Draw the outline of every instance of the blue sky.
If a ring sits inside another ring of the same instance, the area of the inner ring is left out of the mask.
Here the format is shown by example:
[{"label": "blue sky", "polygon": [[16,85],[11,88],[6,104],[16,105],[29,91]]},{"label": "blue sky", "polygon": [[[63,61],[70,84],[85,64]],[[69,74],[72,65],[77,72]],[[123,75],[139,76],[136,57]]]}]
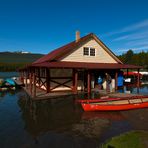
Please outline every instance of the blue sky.
[{"label": "blue sky", "polygon": [[42,53],[47,54],[52,50],[74,40],[75,38],[75,31],[78,30],[81,32],[81,36],[84,36],[91,32],[95,33],[114,53],[118,55],[123,53],[132,48],[133,52],[148,51],[148,0],[0,0],[0,52],[5,51],[17,51],[21,50],[36,53]]}]

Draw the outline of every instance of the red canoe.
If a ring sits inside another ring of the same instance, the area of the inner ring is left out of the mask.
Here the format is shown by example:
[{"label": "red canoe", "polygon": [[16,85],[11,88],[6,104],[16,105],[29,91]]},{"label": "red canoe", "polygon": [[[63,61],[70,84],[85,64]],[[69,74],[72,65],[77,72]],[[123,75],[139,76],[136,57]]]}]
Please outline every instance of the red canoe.
[{"label": "red canoe", "polygon": [[146,97],[141,97],[132,99],[134,98],[132,98],[116,100],[100,102],[82,103],[81,104],[85,112],[86,111],[115,111],[126,110],[135,109],[144,108],[148,107],[148,96]]},{"label": "red canoe", "polygon": [[99,102],[112,101],[117,100],[130,99],[135,99],[144,98],[147,96],[133,96],[126,98],[128,97],[124,98],[126,97],[122,97],[118,98],[120,97],[116,98],[112,98],[108,96],[104,96],[106,97],[97,98],[89,99],[77,99],[76,102],[81,103],[92,103]]},{"label": "red canoe", "polygon": [[84,99],[76,100],[77,103],[93,103],[98,102],[96,103],[101,102],[109,101],[120,100],[124,98],[110,98],[102,99],[98,98],[100,99]]}]

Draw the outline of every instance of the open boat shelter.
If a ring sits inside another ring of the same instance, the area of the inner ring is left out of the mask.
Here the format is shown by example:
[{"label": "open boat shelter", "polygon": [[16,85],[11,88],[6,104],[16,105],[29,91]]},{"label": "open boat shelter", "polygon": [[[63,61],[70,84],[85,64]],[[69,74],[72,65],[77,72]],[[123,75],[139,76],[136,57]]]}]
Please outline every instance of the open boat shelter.
[{"label": "open boat shelter", "polygon": [[[36,88],[39,88],[47,93],[51,93],[59,91],[70,91],[76,93],[79,91],[85,91],[90,93],[92,89],[96,88],[101,89],[106,89],[105,84],[102,88],[98,88],[98,77],[102,77],[102,83],[106,82],[105,81],[105,73],[110,74],[112,79],[112,86],[115,92],[118,88],[118,77],[122,69],[136,69],[139,74],[140,66],[131,65],[123,64],[111,50],[98,38],[95,34],[91,33],[83,37],[80,37],[80,32],[76,31],[76,39],[72,42],[65,45],[55,50],[44,56],[25,68],[20,70],[22,81],[26,84],[26,88],[29,84],[30,93],[36,96]],[[139,85],[139,78],[138,76],[137,84]]]}]

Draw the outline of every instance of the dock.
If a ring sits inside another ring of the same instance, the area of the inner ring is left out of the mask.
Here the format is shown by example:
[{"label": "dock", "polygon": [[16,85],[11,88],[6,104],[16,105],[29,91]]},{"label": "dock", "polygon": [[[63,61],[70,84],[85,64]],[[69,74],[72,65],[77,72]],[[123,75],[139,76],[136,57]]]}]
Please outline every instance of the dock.
[{"label": "dock", "polygon": [[[55,99],[61,97],[74,95],[77,96],[77,99],[81,99],[82,98],[78,97],[78,95],[80,96],[85,94],[87,98],[88,95],[88,98],[92,98],[91,95],[90,93],[90,95],[86,92],[79,91],[76,93],[69,91],[55,92],[51,92],[47,93],[46,91],[41,89],[37,87],[36,88],[35,92],[36,91],[35,96],[32,88],[32,92],[29,90],[31,90],[30,86],[26,86],[28,87],[23,87],[23,88],[25,91],[29,96],[32,100],[40,100]],[[123,93],[115,92],[109,93],[104,90],[99,90],[95,89],[91,92],[94,94],[96,95],[94,96],[104,96],[118,98],[128,98],[132,97],[130,98],[137,96],[142,96],[144,95],[135,94]]]},{"label": "dock", "polygon": [[38,88],[36,88],[36,94],[34,97],[33,92],[31,94],[30,89],[29,87],[25,88],[27,87],[23,87],[23,88],[29,96],[31,99],[36,100],[40,100],[53,99],[54,98],[55,99],[61,97],[73,95],[76,95],[74,93],[69,91],[63,92],[52,92],[48,93],[44,90],[42,90]]}]

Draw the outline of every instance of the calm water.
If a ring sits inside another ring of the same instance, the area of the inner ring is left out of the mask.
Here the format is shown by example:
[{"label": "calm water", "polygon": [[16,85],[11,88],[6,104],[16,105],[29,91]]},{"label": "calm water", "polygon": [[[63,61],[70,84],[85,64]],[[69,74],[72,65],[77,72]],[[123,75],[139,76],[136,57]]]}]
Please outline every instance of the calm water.
[{"label": "calm water", "polygon": [[19,75],[19,73],[17,72],[0,72],[0,78],[7,78],[18,77]]},{"label": "calm water", "polygon": [[[33,101],[29,99],[29,98],[23,90],[17,90],[13,91],[5,92],[0,92],[0,148],[45,148],[49,147],[54,148],[62,147],[67,148],[94,148],[99,147],[99,144],[112,137],[131,130],[148,130],[148,118],[147,120],[148,109],[144,109],[128,111],[120,112],[84,112],[79,104],[77,104],[75,100],[78,97],[74,96],[70,96],[62,98],[38,101]],[[146,85],[138,91],[139,93],[143,93],[148,95],[148,85]],[[134,87],[132,93],[136,92]]]}]

